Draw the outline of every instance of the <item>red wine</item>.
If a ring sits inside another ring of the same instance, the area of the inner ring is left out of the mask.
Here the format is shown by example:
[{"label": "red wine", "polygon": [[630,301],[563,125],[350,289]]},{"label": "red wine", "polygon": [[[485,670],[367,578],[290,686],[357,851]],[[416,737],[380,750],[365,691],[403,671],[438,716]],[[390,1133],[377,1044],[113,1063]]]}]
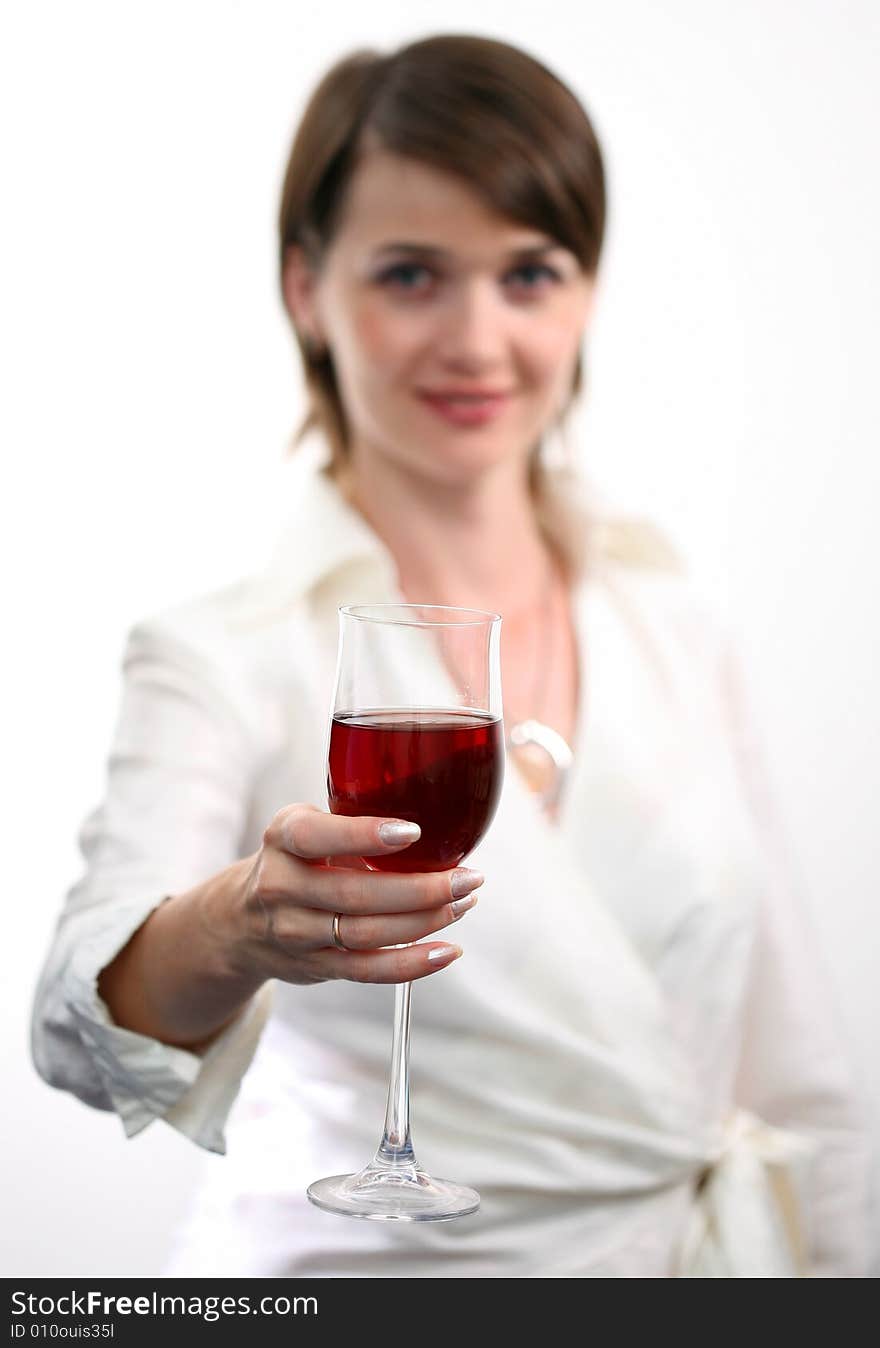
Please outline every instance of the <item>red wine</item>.
[{"label": "red wine", "polygon": [[421,825],[421,839],[396,854],[364,858],[372,869],[404,872],[439,870],[455,867],[473,850],[493,818],[500,794],[504,771],[502,721],[474,711],[392,709],[334,715],[331,728],[327,795],[334,814],[383,816],[413,821]]}]

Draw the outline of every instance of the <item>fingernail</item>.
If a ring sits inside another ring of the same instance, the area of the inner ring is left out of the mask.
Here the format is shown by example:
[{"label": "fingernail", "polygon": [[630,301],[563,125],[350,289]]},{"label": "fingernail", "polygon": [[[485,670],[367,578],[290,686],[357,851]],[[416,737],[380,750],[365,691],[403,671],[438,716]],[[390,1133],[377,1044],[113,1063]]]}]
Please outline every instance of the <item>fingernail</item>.
[{"label": "fingernail", "polygon": [[378,829],[379,838],[385,845],[396,845],[415,842],[421,837],[421,827],[416,823],[404,821],[383,822]]},{"label": "fingernail", "polygon": [[478,870],[466,868],[458,868],[453,873],[451,881],[451,892],[454,898],[463,897],[484,883],[485,876]]},{"label": "fingernail", "polygon": [[444,945],[436,947],[429,951],[427,958],[432,962],[450,962],[458,957],[463,953],[461,947],[456,945]]},{"label": "fingernail", "polygon": [[477,901],[477,897],[474,893],[454,901],[450,906],[456,918],[462,916],[464,912],[476,905]]}]

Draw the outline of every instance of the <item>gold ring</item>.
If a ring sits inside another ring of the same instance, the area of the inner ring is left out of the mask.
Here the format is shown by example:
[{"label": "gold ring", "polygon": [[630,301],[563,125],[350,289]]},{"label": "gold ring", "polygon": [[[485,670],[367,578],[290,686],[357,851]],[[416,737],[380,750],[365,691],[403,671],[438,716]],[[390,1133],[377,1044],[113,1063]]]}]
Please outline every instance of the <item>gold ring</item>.
[{"label": "gold ring", "polygon": [[342,914],[338,912],[334,914],[331,927],[331,943],[339,949],[344,951],[348,950],[341,937],[340,926],[340,921]]}]

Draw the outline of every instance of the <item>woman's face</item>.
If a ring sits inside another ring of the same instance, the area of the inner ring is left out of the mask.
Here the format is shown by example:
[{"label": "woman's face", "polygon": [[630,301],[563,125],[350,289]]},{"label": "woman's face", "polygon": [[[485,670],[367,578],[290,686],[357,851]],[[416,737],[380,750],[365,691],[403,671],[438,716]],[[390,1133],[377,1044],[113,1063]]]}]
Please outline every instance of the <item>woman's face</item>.
[{"label": "woman's face", "polygon": [[[329,349],[357,457],[366,468],[377,454],[446,485],[463,485],[506,459],[526,459],[531,448],[566,405],[595,282],[581,272],[575,255],[537,230],[519,225],[489,211],[459,180],[417,162],[376,148],[366,154],[353,177],[343,218],[317,277],[308,272],[299,249],[292,250],[285,269],[285,293],[294,323]],[[497,396],[482,404],[456,397],[487,392]]]}]

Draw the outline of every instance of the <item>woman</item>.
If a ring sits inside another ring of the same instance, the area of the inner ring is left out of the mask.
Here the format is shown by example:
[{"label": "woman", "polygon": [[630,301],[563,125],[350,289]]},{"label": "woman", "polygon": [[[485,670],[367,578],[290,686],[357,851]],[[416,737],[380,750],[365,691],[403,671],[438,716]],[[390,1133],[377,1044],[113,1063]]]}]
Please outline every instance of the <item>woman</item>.
[{"label": "woman", "polygon": [[[176,1274],[376,1276],[856,1276],[864,1262],[864,1138],[813,939],[777,874],[730,645],[695,598],[657,533],[587,508],[571,471],[547,464],[549,444],[581,386],[581,341],[591,318],[605,219],[604,173],[597,139],[579,102],[541,63],[502,42],[444,34],[384,56],[360,52],[334,66],[313,94],[293,145],[281,206],[281,284],[303,357],[312,408],[298,439],[317,433],[293,466],[290,521],[268,571],[135,626],[106,798],[82,830],[88,872],[69,895],[35,1000],[33,1054],[45,1079],[121,1116],[128,1136],[160,1117],[212,1152],[229,1153],[209,1174],[167,1271]],[[325,812],[322,755],[341,603],[406,600],[501,611],[503,687],[512,761],[495,824],[466,868],[419,877],[366,872],[354,859],[410,845],[406,821],[336,818]],[[413,1078],[416,1147],[425,1167],[479,1188],[481,1211],[457,1222],[413,1226],[345,1221],[309,1207],[304,1192],[311,1179],[359,1168],[373,1151],[383,1113],[392,982],[416,979]]]}]

